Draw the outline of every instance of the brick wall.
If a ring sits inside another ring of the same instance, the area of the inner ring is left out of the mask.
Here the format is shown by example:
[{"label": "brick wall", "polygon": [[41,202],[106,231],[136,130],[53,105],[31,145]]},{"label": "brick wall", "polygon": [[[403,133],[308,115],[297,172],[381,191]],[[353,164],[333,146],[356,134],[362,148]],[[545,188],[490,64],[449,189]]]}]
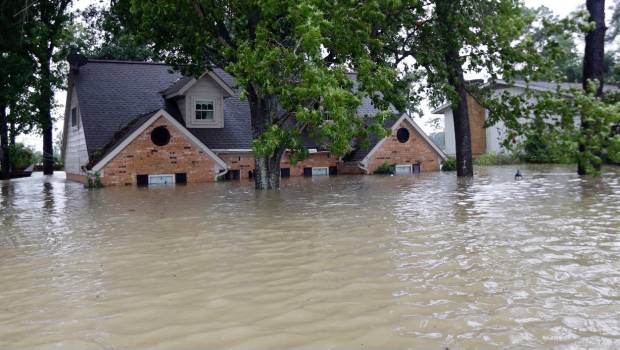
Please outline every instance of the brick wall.
[{"label": "brick wall", "polygon": [[474,159],[478,158],[482,154],[486,153],[486,130],[484,126],[486,116],[486,112],[482,105],[476,101],[477,100],[470,95],[468,95],[468,106],[472,147],[472,152]]},{"label": "brick wall", "polygon": [[[291,176],[303,176],[305,167],[326,167],[337,166],[338,162],[338,158],[332,156],[327,152],[311,154],[308,158],[303,161],[299,162],[294,166],[291,165],[287,155],[284,156],[281,163],[281,168],[290,168]],[[249,172],[255,170],[254,156],[250,153],[222,153],[217,155],[226,162],[230,170],[240,170],[240,179],[249,179]]]},{"label": "brick wall", "polygon": [[67,180],[81,183],[86,184],[87,180],[87,177],[84,175],[74,174],[70,173],[66,173],[66,178]]},{"label": "brick wall", "polygon": [[[168,122],[165,118],[161,117],[150,126],[103,168],[103,185],[129,185],[136,184],[136,175],[143,174],[165,174],[186,173],[188,183],[205,182],[211,182],[215,180],[217,166],[215,160],[186,138],[186,136]],[[170,142],[164,146],[156,146],[151,140],[151,131],[158,126],[166,126],[171,135]]]},{"label": "brick wall", "polygon": [[[381,165],[385,162],[391,165],[402,164],[419,164],[422,172],[438,171],[440,168],[440,157],[434,149],[429,145],[409,122],[403,121],[381,146],[371,156],[368,162],[368,169],[371,174]],[[406,128],[409,132],[409,140],[405,143],[401,143],[397,138],[396,133],[401,127]]]}]

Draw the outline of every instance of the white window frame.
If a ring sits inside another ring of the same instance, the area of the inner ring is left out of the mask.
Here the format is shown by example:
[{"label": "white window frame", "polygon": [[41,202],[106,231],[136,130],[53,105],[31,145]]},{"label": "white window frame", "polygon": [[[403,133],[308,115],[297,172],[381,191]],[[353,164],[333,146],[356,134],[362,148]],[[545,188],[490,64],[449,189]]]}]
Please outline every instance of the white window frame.
[{"label": "white window frame", "polygon": [[[413,168],[412,164],[397,164],[396,166],[395,164],[394,173],[396,175],[409,175],[413,174]],[[399,168],[403,169],[407,168],[408,170],[408,172],[399,172],[398,170]]]},{"label": "white window frame", "polygon": [[[197,98],[193,100],[192,109],[193,111],[192,116],[195,122],[200,123],[214,123],[217,117],[216,114],[216,103],[215,99],[210,100],[208,99]],[[195,113],[200,112],[212,112],[212,118],[210,119],[207,118],[203,119],[199,119]],[[197,106],[198,104],[202,105],[206,105],[211,104],[213,110],[203,109],[198,109]]]},{"label": "white window frame", "polygon": [[[148,177],[148,186],[157,186],[174,185],[175,183],[175,174],[149,174]],[[171,183],[152,183],[151,180],[157,177],[157,178],[166,177],[171,177],[172,180]]]},{"label": "white window frame", "polygon": [[312,177],[319,176],[329,176],[329,167],[312,167]]}]

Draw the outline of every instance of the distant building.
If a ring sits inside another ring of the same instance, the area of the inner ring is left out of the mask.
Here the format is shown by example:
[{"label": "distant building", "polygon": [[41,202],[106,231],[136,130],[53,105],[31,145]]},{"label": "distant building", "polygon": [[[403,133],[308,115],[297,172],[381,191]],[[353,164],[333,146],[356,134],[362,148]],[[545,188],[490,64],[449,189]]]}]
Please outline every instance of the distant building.
[{"label": "distant building", "polygon": [[[491,126],[485,128],[485,123],[489,116],[489,111],[484,108],[473,96],[469,95],[468,100],[470,127],[472,138],[472,151],[475,159],[484,153],[505,153],[506,149],[502,145],[507,135],[507,130],[505,125],[501,120]],[[527,88],[533,91],[548,92],[553,92],[557,90],[557,83],[547,82],[532,82],[528,83],[521,81],[509,83],[500,80],[493,83],[482,84],[481,88],[491,88],[497,96],[507,91],[512,95],[517,95],[524,94]],[[447,155],[452,156],[456,154],[453,112],[450,104],[447,103],[432,111],[432,114],[442,114],[444,117],[445,126],[444,130],[445,134],[445,151]],[[568,90],[572,88],[581,89],[581,84],[571,83],[561,83],[560,88],[564,90]],[[614,86],[606,85],[605,92],[617,92],[618,88]],[[528,118],[522,118],[520,122],[525,122]],[[532,97],[529,102],[536,103]]]}]

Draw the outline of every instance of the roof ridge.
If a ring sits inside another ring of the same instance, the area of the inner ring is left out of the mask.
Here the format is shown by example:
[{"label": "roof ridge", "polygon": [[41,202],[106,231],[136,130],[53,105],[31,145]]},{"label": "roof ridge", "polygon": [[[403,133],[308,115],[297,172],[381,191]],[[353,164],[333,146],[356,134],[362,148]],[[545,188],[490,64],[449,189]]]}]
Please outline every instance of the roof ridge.
[{"label": "roof ridge", "polygon": [[153,65],[157,65],[168,66],[172,67],[171,65],[164,62],[156,62],[142,61],[122,60],[118,60],[98,59],[94,59],[88,58],[87,61],[89,63],[100,63],[121,64],[136,64]]}]

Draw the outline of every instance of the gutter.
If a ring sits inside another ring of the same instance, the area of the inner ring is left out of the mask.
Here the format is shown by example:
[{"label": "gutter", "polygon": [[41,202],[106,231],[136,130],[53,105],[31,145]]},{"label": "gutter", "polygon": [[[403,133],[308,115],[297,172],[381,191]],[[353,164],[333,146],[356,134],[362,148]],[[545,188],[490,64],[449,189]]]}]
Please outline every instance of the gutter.
[{"label": "gutter", "polygon": [[226,175],[229,171],[229,170],[230,169],[226,168],[222,170],[217,174],[215,176],[215,180],[217,183],[221,177]]}]

